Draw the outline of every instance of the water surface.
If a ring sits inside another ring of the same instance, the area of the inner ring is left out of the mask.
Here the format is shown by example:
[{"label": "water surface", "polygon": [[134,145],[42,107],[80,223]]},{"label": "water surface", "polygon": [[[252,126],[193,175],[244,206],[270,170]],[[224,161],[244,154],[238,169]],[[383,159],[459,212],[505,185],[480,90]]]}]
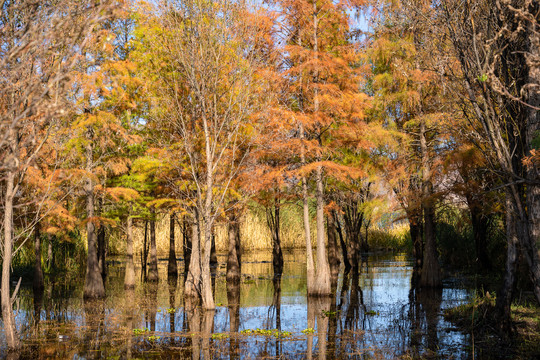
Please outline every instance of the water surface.
[{"label": "water surface", "polygon": [[[244,254],[240,286],[227,286],[225,279],[225,256],[220,256],[215,278],[216,311],[208,312],[185,306],[183,298],[183,274],[175,284],[167,282],[165,258],[159,261],[160,281],[156,286],[139,282],[133,291],[123,290],[124,266],[121,259],[110,262],[106,284],[107,298],[103,301],[83,302],[83,277],[58,276],[46,279],[45,290],[41,297],[34,297],[31,286],[21,288],[16,308],[16,319],[18,331],[25,344],[20,358],[117,359],[142,358],[202,358],[206,359],[299,358],[337,359],[342,358],[393,358],[410,355],[460,359],[470,357],[470,336],[460,332],[442,318],[442,310],[467,301],[470,293],[455,280],[446,282],[442,290],[411,291],[412,263],[403,254],[369,255],[357,275],[340,273],[332,297],[312,299],[306,297],[305,259],[302,252],[285,253],[284,274],[279,278],[274,278],[269,253]],[[2,333],[0,351],[5,354],[5,343]],[[180,258],[179,265],[182,274],[183,262]]]}]

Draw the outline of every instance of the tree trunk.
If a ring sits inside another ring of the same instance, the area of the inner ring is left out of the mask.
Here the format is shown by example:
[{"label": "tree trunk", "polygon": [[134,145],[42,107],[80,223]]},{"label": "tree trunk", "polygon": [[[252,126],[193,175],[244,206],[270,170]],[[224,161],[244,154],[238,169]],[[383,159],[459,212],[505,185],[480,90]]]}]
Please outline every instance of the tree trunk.
[{"label": "tree trunk", "polygon": [[107,250],[106,237],[106,230],[104,226],[100,225],[97,232],[98,264],[103,281],[105,281],[107,272],[106,261]]},{"label": "tree trunk", "polygon": [[330,268],[331,279],[338,277],[340,264],[338,244],[336,236],[337,232],[333,217],[332,215],[328,215],[327,218],[328,257],[328,261]]},{"label": "tree trunk", "polygon": [[517,224],[516,219],[515,205],[512,200],[512,196],[507,188],[506,201],[506,227],[507,245],[505,269],[504,279],[501,288],[497,293],[496,304],[496,310],[499,317],[499,323],[503,332],[511,330],[511,305],[513,298],[514,289],[516,281],[516,273],[518,261],[518,249],[517,251],[518,239],[516,229]]},{"label": "tree trunk", "polygon": [[55,267],[54,256],[52,243],[53,239],[52,235],[48,234],[47,237],[48,241],[47,242],[47,270],[49,270],[49,271]]},{"label": "tree trunk", "polygon": [[[315,281],[315,273],[310,232],[310,220],[309,211],[308,192],[307,181],[304,175],[302,175],[302,186],[303,208],[303,216],[304,228],[306,247],[306,255],[307,277],[307,284],[308,292],[312,288]],[[301,161],[302,165],[305,165],[305,149],[303,145],[301,151]],[[300,122],[300,138],[302,142],[305,137],[303,126]]]},{"label": "tree trunk", "polygon": [[424,248],[423,243],[423,223],[420,215],[416,214],[412,214],[412,211],[408,216],[410,231],[411,240],[413,244],[413,253],[415,260],[415,267],[417,270],[422,268],[423,258],[423,252]]},{"label": "tree trunk", "polygon": [[476,257],[476,261],[478,268],[483,270],[488,271],[492,269],[492,265],[489,256],[487,252],[487,248],[488,242],[487,235],[489,224],[489,217],[481,212],[481,211],[478,207],[469,205],[469,209],[471,217],[471,221],[474,239],[475,241]]},{"label": "tree trunk", "polygon": [[189,264],[187,277],[185,283],[185,290],[184,292],[186,297],[191,298],[191,300],[199,298],[201,293],[201,271],[200,248],[200,237],[198,215],[196,209],[192,225],[191,247]]},{"label": "tree trunk", "polygon": [[35,227],[34,240],[35,263],[34,268],[33,286],[34,292],[39,292],[43,291],[44,287],[44,281],[42,268],[41,255],[41,238],[40,223],[38,222]]},{"label": "tree trunk", "polygon": [[150,231],[150,259],[149,263],[148,276],[147,280],[150,282],[159,282],[158,268],[157,249],[156,245],[155,216],[155,210],[153,207],[151,210]]},{"label": "tree trunk", "polygon": [[189,223],[186,216],[184,216],[182,229],[183,237],[183,245],[184,267],[184,277],[186,278],[189,271],[192,248],[193,231],[193,227]]},{"label": "tree trunk", "polygon": [[135,288],[135,272],[133,254],[133,220],[131,215],[128,215],[127,220],[127,226],[126,249],[126,266],[124,284],[124,288],[127,290]]},{"label": "tree trunk", "polygon": [[142,265],[141,272],[141,277],[143,281],[147,281],[147,275],[148,253],[148,220],[145,220],[145,225],[143,241],[143,247],[141,253],[141,261]]},{"label": "tree trunk", "polygon": [[424,215],[424,229],[425,243],[424,256],[419,284],[420,287],[441,287],[442,283],[440,267],[437,254],[435,234],[435,211],[432,197],[433,195],[433,186],[431,182],[431,173],[427,148],[425,123],[421,120],[420,129],[420,141],[422,156],[423,188],[423,204],[422,204]]},{"label": "tree trunk", "polygon": [[[88,252],[86,274],[84,289],[84,298],[101,298],[105,296],[105,291],[102,277],[100,271],[98,261],[95,226],[94,221],[94,185],[92,179],[88,176],[85,184],[86,202],[87,224],[86,223]],[[90,174],[93,170],[93,152],[92,139],[93,135],[91,130],[88,131],[88,136],[90,140],[86,150],[86,171]]]},{"label": "tree trunk", "polygon": [[271,232],[272,238],[272,259],[274,276],[282,274],[283,270],[283,256],[281,247],[280,234],[280,201],[276,197],[273,207],[266,207],[266,214],[267,224]]},{"label": "tree trunk", "polygon": [[176,255],[175,246],[175,228],[176,216],[173,211],[170,215],[170,244],[169,248],[168,269],[168,277],[170,278],[178,276],[178,271]]},{"label": "tree trunk", "polygon": [[329,295],[331,291],[330,274],[330,270],[328,261],[328,257],[326,249],[325,238],[324,213],[324,194],[323,171],[322,166],[318,166],[316,170],[316,189],[317,187],[316,198],[317,205],[316,212],[317,238],[317,257],[316,280],[311,294],[320,296]]},{"label": "tree trunk", "polygon": [[347,246],[344,240],[343,232],[338,214],[334,211],[332,211],[333,220],[335,220],[333,222],[336,228],[339,239],[340,248],[341,248],[342,259],[345,269],[346,273],[347,272],[351,269],[351,265],[349,261],[349,257],[347,249]]},{"label": "tree trunk", "polygon": [[210,262],[210,266],[213,267],[217,267],[218,263],[216,250],[215,237],[214,229],[212,227],[211,234],[211,247]]},{"label": "tree trunk", "polygon": [[229,219],[228,230],[228,253],[226,275],[227,282],[239,282],[241,274],[241,264],[240,241],[240,229],[238,216],[236,214],[232,214]]},{"label": "tree trunk", "polygon": [[201,260],[201,291],[202,305],[204,309],[209,310],[215,309],[215,306],[212,289],[212,281],[210,264],[211,260],[212,246],[212,225],[207,221],[210,217],[210,211],[207,211],[203,222],[201,218],[199,227],[203,229],[201,235],[201,241],[204,241],[201,247],[202,251]]},{"label": "tree trunk", "polygon": [[7,344],[9,349],[14,350],[20,348],[20,342],[17,335],[12,305],[12,301],[10,293],[10,271],[12,259],[13,241],[13,201],[15,193],[15,189],[14,180],[15,176],[14,172],[8,170],[6,177],[4,203],[4,230],[3,249],[2,274],[1,291],[0,296],[2,311],[3,326]]}]

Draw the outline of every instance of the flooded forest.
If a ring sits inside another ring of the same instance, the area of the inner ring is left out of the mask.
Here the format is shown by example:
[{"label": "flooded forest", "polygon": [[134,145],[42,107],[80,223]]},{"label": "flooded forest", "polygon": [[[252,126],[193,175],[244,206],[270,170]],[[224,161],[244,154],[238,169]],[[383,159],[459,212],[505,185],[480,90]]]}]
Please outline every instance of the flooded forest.
[{"label": "flooded forest", "polygon": [[0,2],[0,359],[537,359],[540,351],[540,4],[531,0],[262,0],[79,0],[8,0]]}]

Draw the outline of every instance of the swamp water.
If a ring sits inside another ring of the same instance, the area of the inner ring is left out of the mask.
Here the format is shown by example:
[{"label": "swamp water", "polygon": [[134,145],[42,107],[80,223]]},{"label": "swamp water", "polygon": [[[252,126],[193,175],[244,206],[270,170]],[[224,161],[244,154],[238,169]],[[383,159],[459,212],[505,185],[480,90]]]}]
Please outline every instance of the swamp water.
[{"label": "swamp water", "polygon": [[[472,357],[470,336],[459,331],[443,319],[442,310],[467,302],[470,293],[457,282],[446,282],[442,291],[411,291],[412,264],[405,255],[371,255],[365,261],[358,276],[340,274],[335,295],[330,298],[306,299],[305,257],[302,252],[285,253],[284,272],[280,280],[272,276],[271,254],[253,253],[243,255],[241,286],[227,286],[225,279],[225,258],[220,256],[215,281],[216,310],[211,312],[184,308],[182,274],[175,285],[167,282],[166,259],[159,259],[160,282],[156,285],[138,283],[134,291],[123,290],[124,267],[121,261],[110,261],[106,284],[107,298],[103,301],[83,302],[83,280],[59,276],[47,279],[42,297],[34,298],[31,286],[22,287],[15,306],[17,330],[25,345],[17,358],[42,359],[118,359],[141,358],[267,359],[310,358],[326,359],[357,358],[393,358],[405,355],[460,359]],[[0,355],[7,356],[3,331],[0,335]],[[180,274],[184,264],[180,261]]]}]

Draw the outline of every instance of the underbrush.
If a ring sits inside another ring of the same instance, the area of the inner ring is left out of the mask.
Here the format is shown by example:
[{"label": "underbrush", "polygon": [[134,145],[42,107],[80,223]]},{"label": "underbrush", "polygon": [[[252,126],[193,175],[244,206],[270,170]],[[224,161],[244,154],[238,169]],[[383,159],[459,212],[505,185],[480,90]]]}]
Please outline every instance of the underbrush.
[{"label": "underbrush", "polygon": [[532,302],[515,303],[511,305],[512,329],[511,333],[502,332],[495,307],[496,301],[495,296],[487,294],[475,295],[469,303],[445,310],[444,315],[445,319],[451,322],[463,331],[470,333],[474,343],[472,348],[476,348],[477,355],[488,357],[524,359],[540,358],[540,307]]}]

